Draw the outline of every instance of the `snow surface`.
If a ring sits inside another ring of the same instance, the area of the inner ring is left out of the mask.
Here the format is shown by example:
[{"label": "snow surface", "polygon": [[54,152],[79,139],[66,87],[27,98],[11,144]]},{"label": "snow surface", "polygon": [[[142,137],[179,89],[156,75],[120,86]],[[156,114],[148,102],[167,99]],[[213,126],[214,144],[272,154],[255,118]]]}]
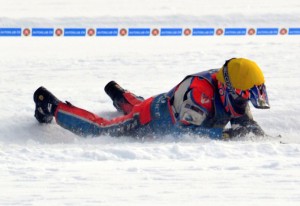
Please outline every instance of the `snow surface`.
[{"label": "snow surface", "polygon": [[[12,38],[1,37],[0,76],[0,166],[0,205],[271,205],[300,205],[300,126],[299,122],[300,114],[300,68],[300,36],[269,36],[215,37],[117,37],[107,38],[95,37],[73,38],[69,37],[37,38],[32,37]],[[246,138],[226,142],[191,136],[176,140],[171,136],[150,140],[117,139],[105,136],[97,138],[80,138],[52,123],[48,125],[39,125],[33,117],[34,108],[32,94],[39,86],[44,85],[60,98],[108,118],[119,115],[114,109],[109,98],[105,94],[102,87],[113,78],[125,88],[145,97],[167,91],[188,74],[211,68],[218,68],[230,57],[245,57],[255,60],[264,71],[271,106],[271,110],[252,110],[255,118],[268,134],[274,136],[281,134],[282,140],[289,144],[280,144],[277,138],[261,139]],[[73,27],[114,26],[119,27],[194,26],[221,27],[229,26],[238,27],[300,27],[300,2],[296,0],[250,1],[234,0],[186,1],[174,0],[129,0],[125,1],[109,0],[14,0],[0,2],[0,27],[68,26]]]}]

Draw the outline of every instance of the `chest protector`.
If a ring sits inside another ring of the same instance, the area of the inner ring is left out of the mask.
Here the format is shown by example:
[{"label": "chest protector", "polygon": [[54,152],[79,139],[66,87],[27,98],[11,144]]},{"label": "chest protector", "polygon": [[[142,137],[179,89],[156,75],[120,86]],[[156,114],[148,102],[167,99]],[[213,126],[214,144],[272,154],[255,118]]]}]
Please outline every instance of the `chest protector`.
[{"label": "chest protector", "polygon": [[[216,73],[219,69],[210,69],[212,70],[205,71],[190,75],[184,78],[180,84],[188,78],[193,77],[198,77],[202,79],[204,79],[208,81],[212,87],[214,91],[213,106],[214,109],[212,114],[208,114],[206,120],[200,125],[207,128],[224,128],[226,125],[231,119],[231,115],[227,112],[225,110],[220,98],[217,83],[217,81],[213,79],[212,75]],[[170,102],[172,106],[172,104],[174,100],[174,96],[177,86],[167,93],[168,98],[170,98]],[[175,116],[176,118],[176,113]]]}]

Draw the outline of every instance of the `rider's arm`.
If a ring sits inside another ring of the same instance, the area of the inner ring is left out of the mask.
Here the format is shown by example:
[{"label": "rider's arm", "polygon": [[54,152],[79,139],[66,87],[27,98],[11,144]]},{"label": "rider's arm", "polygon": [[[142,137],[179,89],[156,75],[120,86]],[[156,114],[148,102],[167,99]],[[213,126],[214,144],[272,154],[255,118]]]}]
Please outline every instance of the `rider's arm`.
[{"label": "rider's arm", "polygon": [[247,134],[252,133],[257,136],[264,136],[265,134],[261,127],[260,127],[256,121],[254,121],[249,105],[247,105],[246,111],[245,115],[242,116],[237,118],[233,118],[230,122],[231,122],[231,128],[229,129],[224,130],[223,135],[224,138],[229,138],[247,135]]}]

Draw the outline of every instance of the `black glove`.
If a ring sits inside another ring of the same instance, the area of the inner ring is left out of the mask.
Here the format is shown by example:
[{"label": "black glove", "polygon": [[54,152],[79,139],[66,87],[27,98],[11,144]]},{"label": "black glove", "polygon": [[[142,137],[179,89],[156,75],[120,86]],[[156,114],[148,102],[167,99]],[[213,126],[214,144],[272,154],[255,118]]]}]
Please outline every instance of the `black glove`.
[{"label": "black glove", "polygon": [[265,134],[263,130],[261,128],[255,121],[252,120],[248,122],[250,123],[244,126],[240,126],[234,129],[231,128],[229,129],[224,130],[222,134],[222,138],[225,139],[236,137],[239,137],[244,136],[250,133],[252,133],[257,136],[264,136]]},{"label": "black glove", "polygon": [[229,139],[234,137],[243,136],[244,136],[249,133],[247,129],[244,127],[238,127],[240,128],[232,129],[232,128],[224,130],[222,133],[222,138],[225,139]]}]

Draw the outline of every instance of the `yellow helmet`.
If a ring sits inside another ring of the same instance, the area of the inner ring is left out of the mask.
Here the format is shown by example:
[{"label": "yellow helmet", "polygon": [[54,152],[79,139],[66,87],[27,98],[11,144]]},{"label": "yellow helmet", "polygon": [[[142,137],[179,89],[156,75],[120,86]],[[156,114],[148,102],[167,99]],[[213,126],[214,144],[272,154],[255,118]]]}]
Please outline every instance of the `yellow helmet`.
[{"label": "yellow helmet", "polygon": [[[228,60],[227,64],[228,72],[229,80],[233,88],[236,89],[247,90],[251,88],[256,85],[262,85],[265,81],[264,76],[261,70],[257,64],[255,62],[248,59],[242,58],[233,58],[235,59]],[[226,82],[224,78],[224,65],[218,72],[216,78],[217,76],[217,80],[223,83],[227,83]]]},{"label": "yellow helmet", "polygon": [[225,62],[224,66],[217,72],[216,77],[218,81],[218,87],[224,92],[221,92],[221,99],[223,104],[228,111],[230,110],[234,117],[244,113],[245,111],[240,109],[239,113],[234,111],[240,106],[245,105],[246,101],[250,100],[254,106],[254,107],[264,109],[270,108],[267,93],[266,88],[264,84],[265,80],[262,72],[258,65],[254,62],[250,60],[243,58],[234,58]]}]

